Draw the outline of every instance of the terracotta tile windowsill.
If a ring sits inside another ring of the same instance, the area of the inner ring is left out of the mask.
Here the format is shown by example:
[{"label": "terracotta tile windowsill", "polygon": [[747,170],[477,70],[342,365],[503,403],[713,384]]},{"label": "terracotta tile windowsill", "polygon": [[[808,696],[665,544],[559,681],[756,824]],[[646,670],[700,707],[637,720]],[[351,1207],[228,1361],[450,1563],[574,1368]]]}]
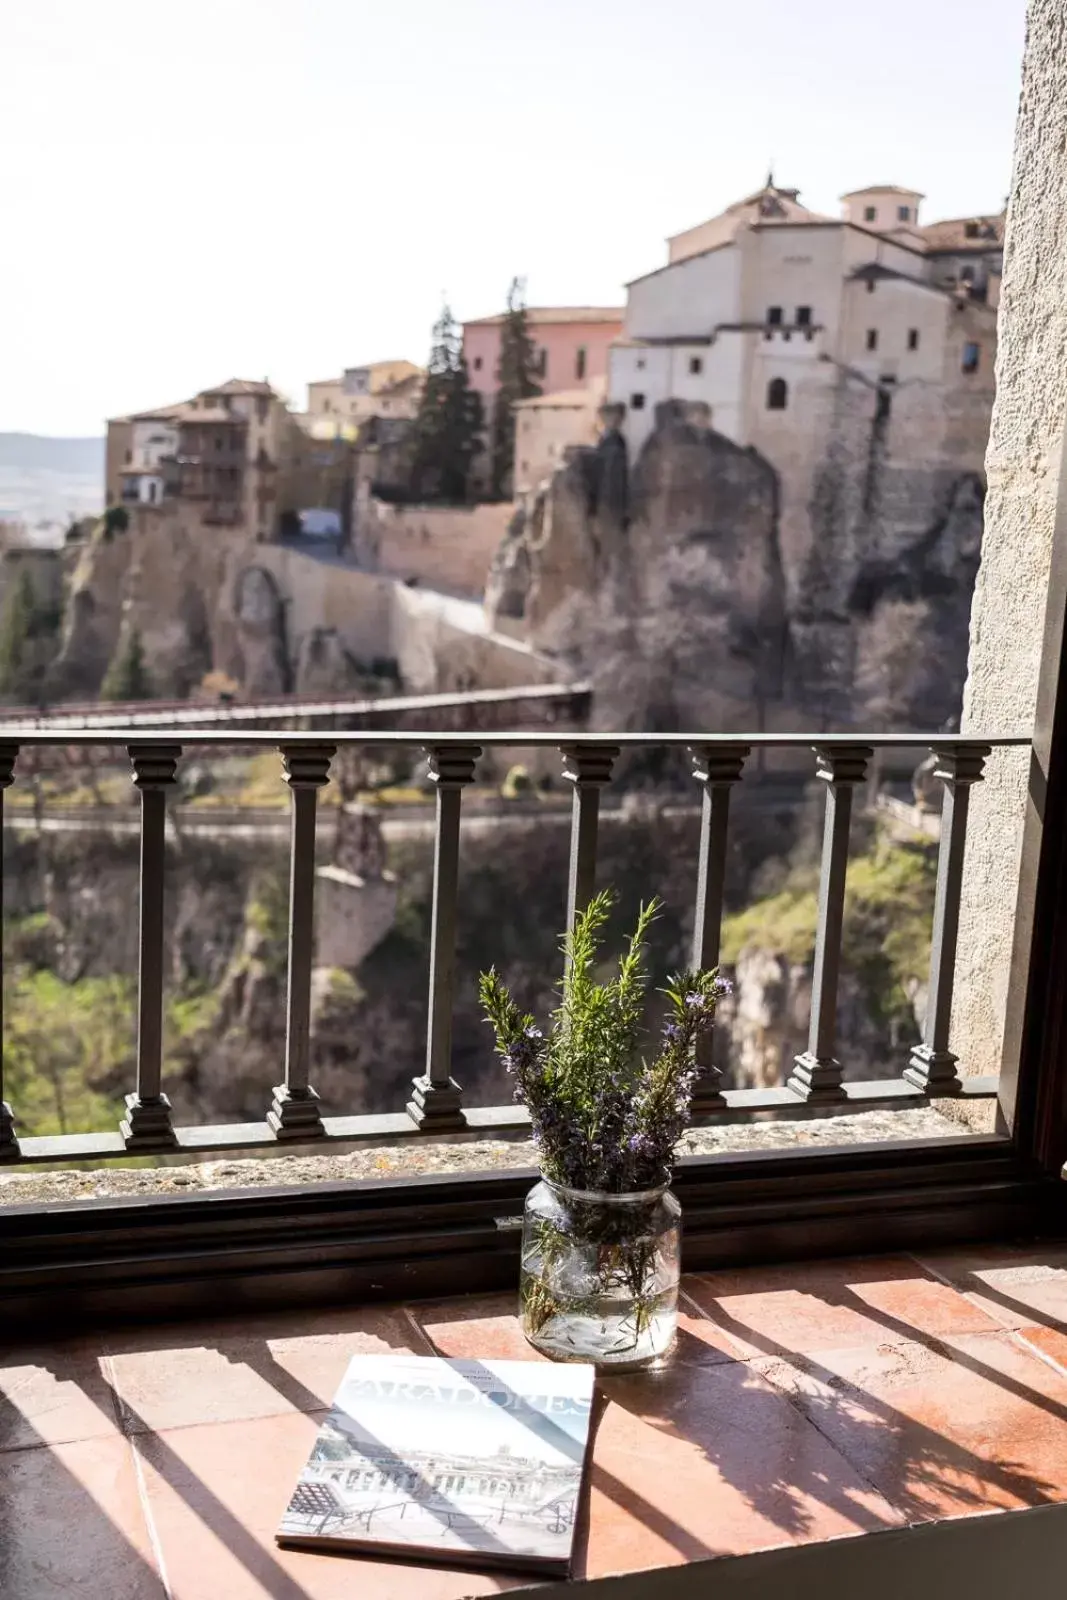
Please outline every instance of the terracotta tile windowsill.
[{"label": "terracotta tile windowsill", "polygon": [[[604,1379],[599,1386],[590,1477],[578,1539],[577,1576],[633,1572],[985,1511],[1067,1501],[1067,1245],[981,1248],[702,1274],[687,1278],[677,1351],[662,1373]],[[508,1295],[388,1308],[359,1307],[150,1328],[31,1348],[0,1348],[0,1591],[7,1600],[34,1600],[47,1590],[113,1600],[339,1600],[356,1592],[370,1600],[450,1600],[529,1587],[528,1578],[279,1550],[272,1535],[322,1416],[352,1353],[395,1350],[462,1356],[530,1358]]]}]

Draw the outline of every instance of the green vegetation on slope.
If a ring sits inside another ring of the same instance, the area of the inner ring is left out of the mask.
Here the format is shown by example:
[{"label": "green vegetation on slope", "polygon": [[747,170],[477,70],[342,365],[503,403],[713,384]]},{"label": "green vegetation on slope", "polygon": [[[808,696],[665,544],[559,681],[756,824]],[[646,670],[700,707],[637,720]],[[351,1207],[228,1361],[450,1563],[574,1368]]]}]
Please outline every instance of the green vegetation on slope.
[{"label": "green vegetation on slope", "polygon": [[[916,987],[927,980],[936,873],[936,850],[927,844],[895,844],[880,836],[868,852],[849,861],[845,900],[843,969],[852,972],[860,983],[873,1022],[887,1025],[897,1020],[913,1019],[912,996]],[[812,867],[793,870],[780,890],[723,921],[722,962],[733,965],[746,949],[762,949],[782,956],[792,964],[805,965],[813,960],[818,910],[818,871]]]}]

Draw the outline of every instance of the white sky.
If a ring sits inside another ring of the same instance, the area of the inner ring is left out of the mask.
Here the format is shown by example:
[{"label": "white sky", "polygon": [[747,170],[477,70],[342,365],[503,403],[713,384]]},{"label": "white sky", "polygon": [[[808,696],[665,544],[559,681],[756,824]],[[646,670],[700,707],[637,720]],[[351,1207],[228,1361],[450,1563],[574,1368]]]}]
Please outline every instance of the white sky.
[{"label": "white sky", "polygon": [[623,281],[664,262],[664,235],[696,223],[760,184],[772,157],[777,179],[832,215],[843,190],[886,180],[926,191],[925,220],[999,208],[1007,191],[1024,28],[1024,0],[742,0],[357,0],[185,0],[177,7],[136,0],[0,0],[0,429],[62,434],[98,433],[108,415],[172,401],[230,376],[268,377],[300,405],[307,381],[386,356],[423,360],[443,290],[461,319],[498,310],[511,275],[525,275],[531,303],[621,303]]}]

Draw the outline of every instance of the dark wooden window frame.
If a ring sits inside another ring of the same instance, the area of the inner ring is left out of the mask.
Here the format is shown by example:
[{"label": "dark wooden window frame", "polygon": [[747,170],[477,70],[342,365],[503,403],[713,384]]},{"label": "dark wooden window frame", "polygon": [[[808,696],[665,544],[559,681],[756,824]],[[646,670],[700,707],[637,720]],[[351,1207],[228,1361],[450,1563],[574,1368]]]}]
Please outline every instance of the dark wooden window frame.
[{"label": "dark wooden window frame", "polygon": [[[1067,470],[1056,521],[1023,843],[1003,1063],[998,1094],[999,1133],[930,1141],[683,1158],[675,1186],[684,1209],[686,1268],[1058,1232],[1067,1226],[1067,1189],[1060,1176],[1067,1154],[1067,754],[1067,672],[1064,615],[1067,587]],[[150,1319],[231,1309],[476,1291],[515,1285],[519,1218],[532,1169],[508,1172],[221,1191],[205,1194],[3,1207],[0,1211],[0,1300],[6,1329],[35,1324],[54,1330],[91,1320]]]}]

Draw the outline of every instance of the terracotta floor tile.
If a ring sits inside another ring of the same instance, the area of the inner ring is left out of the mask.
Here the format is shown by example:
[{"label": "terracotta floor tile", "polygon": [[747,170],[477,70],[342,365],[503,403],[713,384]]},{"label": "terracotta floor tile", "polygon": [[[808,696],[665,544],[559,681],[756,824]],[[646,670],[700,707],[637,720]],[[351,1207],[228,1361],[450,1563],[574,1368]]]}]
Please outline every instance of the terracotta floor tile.
[{"label": "terracotta floor tile", "polygon": [[686,1292],[747,1356],[790,1354],[960,1333],[994,1331],[999,1325],[952,1287],[938,1281],[908,1257],[889,1257],[809,1263],[700,1274],[685,1279]]},{"label": "terracotta floor tile", "polygon": [[1003,1327],[1019,1328],[1042,1324],[1067,1330],[1067,1246],[1057,1243],[1041,1243],[1031,1246],[994,1245],[970,1249],[933,1252],[923,1258],[931,1270],[946,1279]]},{"label": "terracotta floor tile", "polygon": [[1025,1327],[1017,1330],[1018,1337],[1037,1351],[1044,1357],[1056,1363],[1057,1367],[1067,1376],[1067,1333],[1057,1328],[1039,1327]]},{"label": "terracotta floor tile", "polygon": [[788,1394],[819,1429],[910,1520],[1067,1500],[1067,1381],[1004,1331],[991,1334],[947,1336],[939,1349],[919,1343],[900,1343],[850,1350],[825,1350],[794,1362],[764,1358],[751,1363],[764,1377]]},{"label": "terracotta floor tile", "polygon": [[293,1414],[217,1425],[185,1427],[162,1435],[142,1436],[135,1443],[143,1459],[149,1506],[173,1600],[353,1600],[460,1600],[520,1586],[529,1579],[353,1557],[286,1551],[275,1545],[274,1534],[297,1477],[309,1453],[320,1418]]},{"label": "terracotta floor tile", "polygon": [[6,1600],[44,1600],[45,1595],[81,1596],[91,1600],[164,1600],[165,1592],[157,1572],[144,1521],[129,1441],[116,1436],[37,1449],[10,1451],[0,1456],[0,1592]]},{"label": "terracotta floor tile", "polygon": [[125,1340],[127,1348],[109,1357],[122,1407],[124,1424],[130,1432],[156,1431],[197,1424],[234,1421],[296,1410],[305,1411],[329,1405],[352,1355],[393,1350],[429,1353],[411,1320],[398,1308],[367,1307],[346,1314],[341,1331],[329,1331],[330,1324],[319,1324],[313,1333],[276,1337],[269,1319],[260,1319],[253,1334],[237,1333],[231,1323],[222,1334],[190,1333],[176,1325],[168,1342],[153,1339],[151,1348],[138,1351],[136,1338]]},{"label": "terracotta floor tile", "polygon": [[110,1388],[101,1369],[99,1352],[85,1341],[73,1346],[11,1350],[0,1356],[0,1451],[91,1439],[118,1434],[117,1418]]},{"label": "terracotta floor tile", "polygon": [[[517,1313],[517,1296],[509,1294],[458,1297],[451,1301],[414,1304],[410,1309],[439,1353],[455,1358],[544,1359],[523,1337]],[[683,1303],[679,1308],[678,1339],[671,1359],[693,1365],[712,1365],[739,1357],[740,1347],[707,1318]]]},{"label": "terracotta floor tile", "polygon": [[545,1360],[524,1338],[517,1317],[517,1293],[463,1296],[453,1300],[412,1304],[410,1310],[438,1353],[447,1357]]},{"label": "terracotta floor tile", "polygon": [[901,1519],[891,1506],[782,1394],[744,1363],[729,1362],[699,1369],[676,1364],[660,1373],[602,1378],[603,1408],[595,1434],[587,1534],[582,1542],[582,1569],[587,1576],[669,1565],[716,1554],[739,1552],[896,1525]]}]

